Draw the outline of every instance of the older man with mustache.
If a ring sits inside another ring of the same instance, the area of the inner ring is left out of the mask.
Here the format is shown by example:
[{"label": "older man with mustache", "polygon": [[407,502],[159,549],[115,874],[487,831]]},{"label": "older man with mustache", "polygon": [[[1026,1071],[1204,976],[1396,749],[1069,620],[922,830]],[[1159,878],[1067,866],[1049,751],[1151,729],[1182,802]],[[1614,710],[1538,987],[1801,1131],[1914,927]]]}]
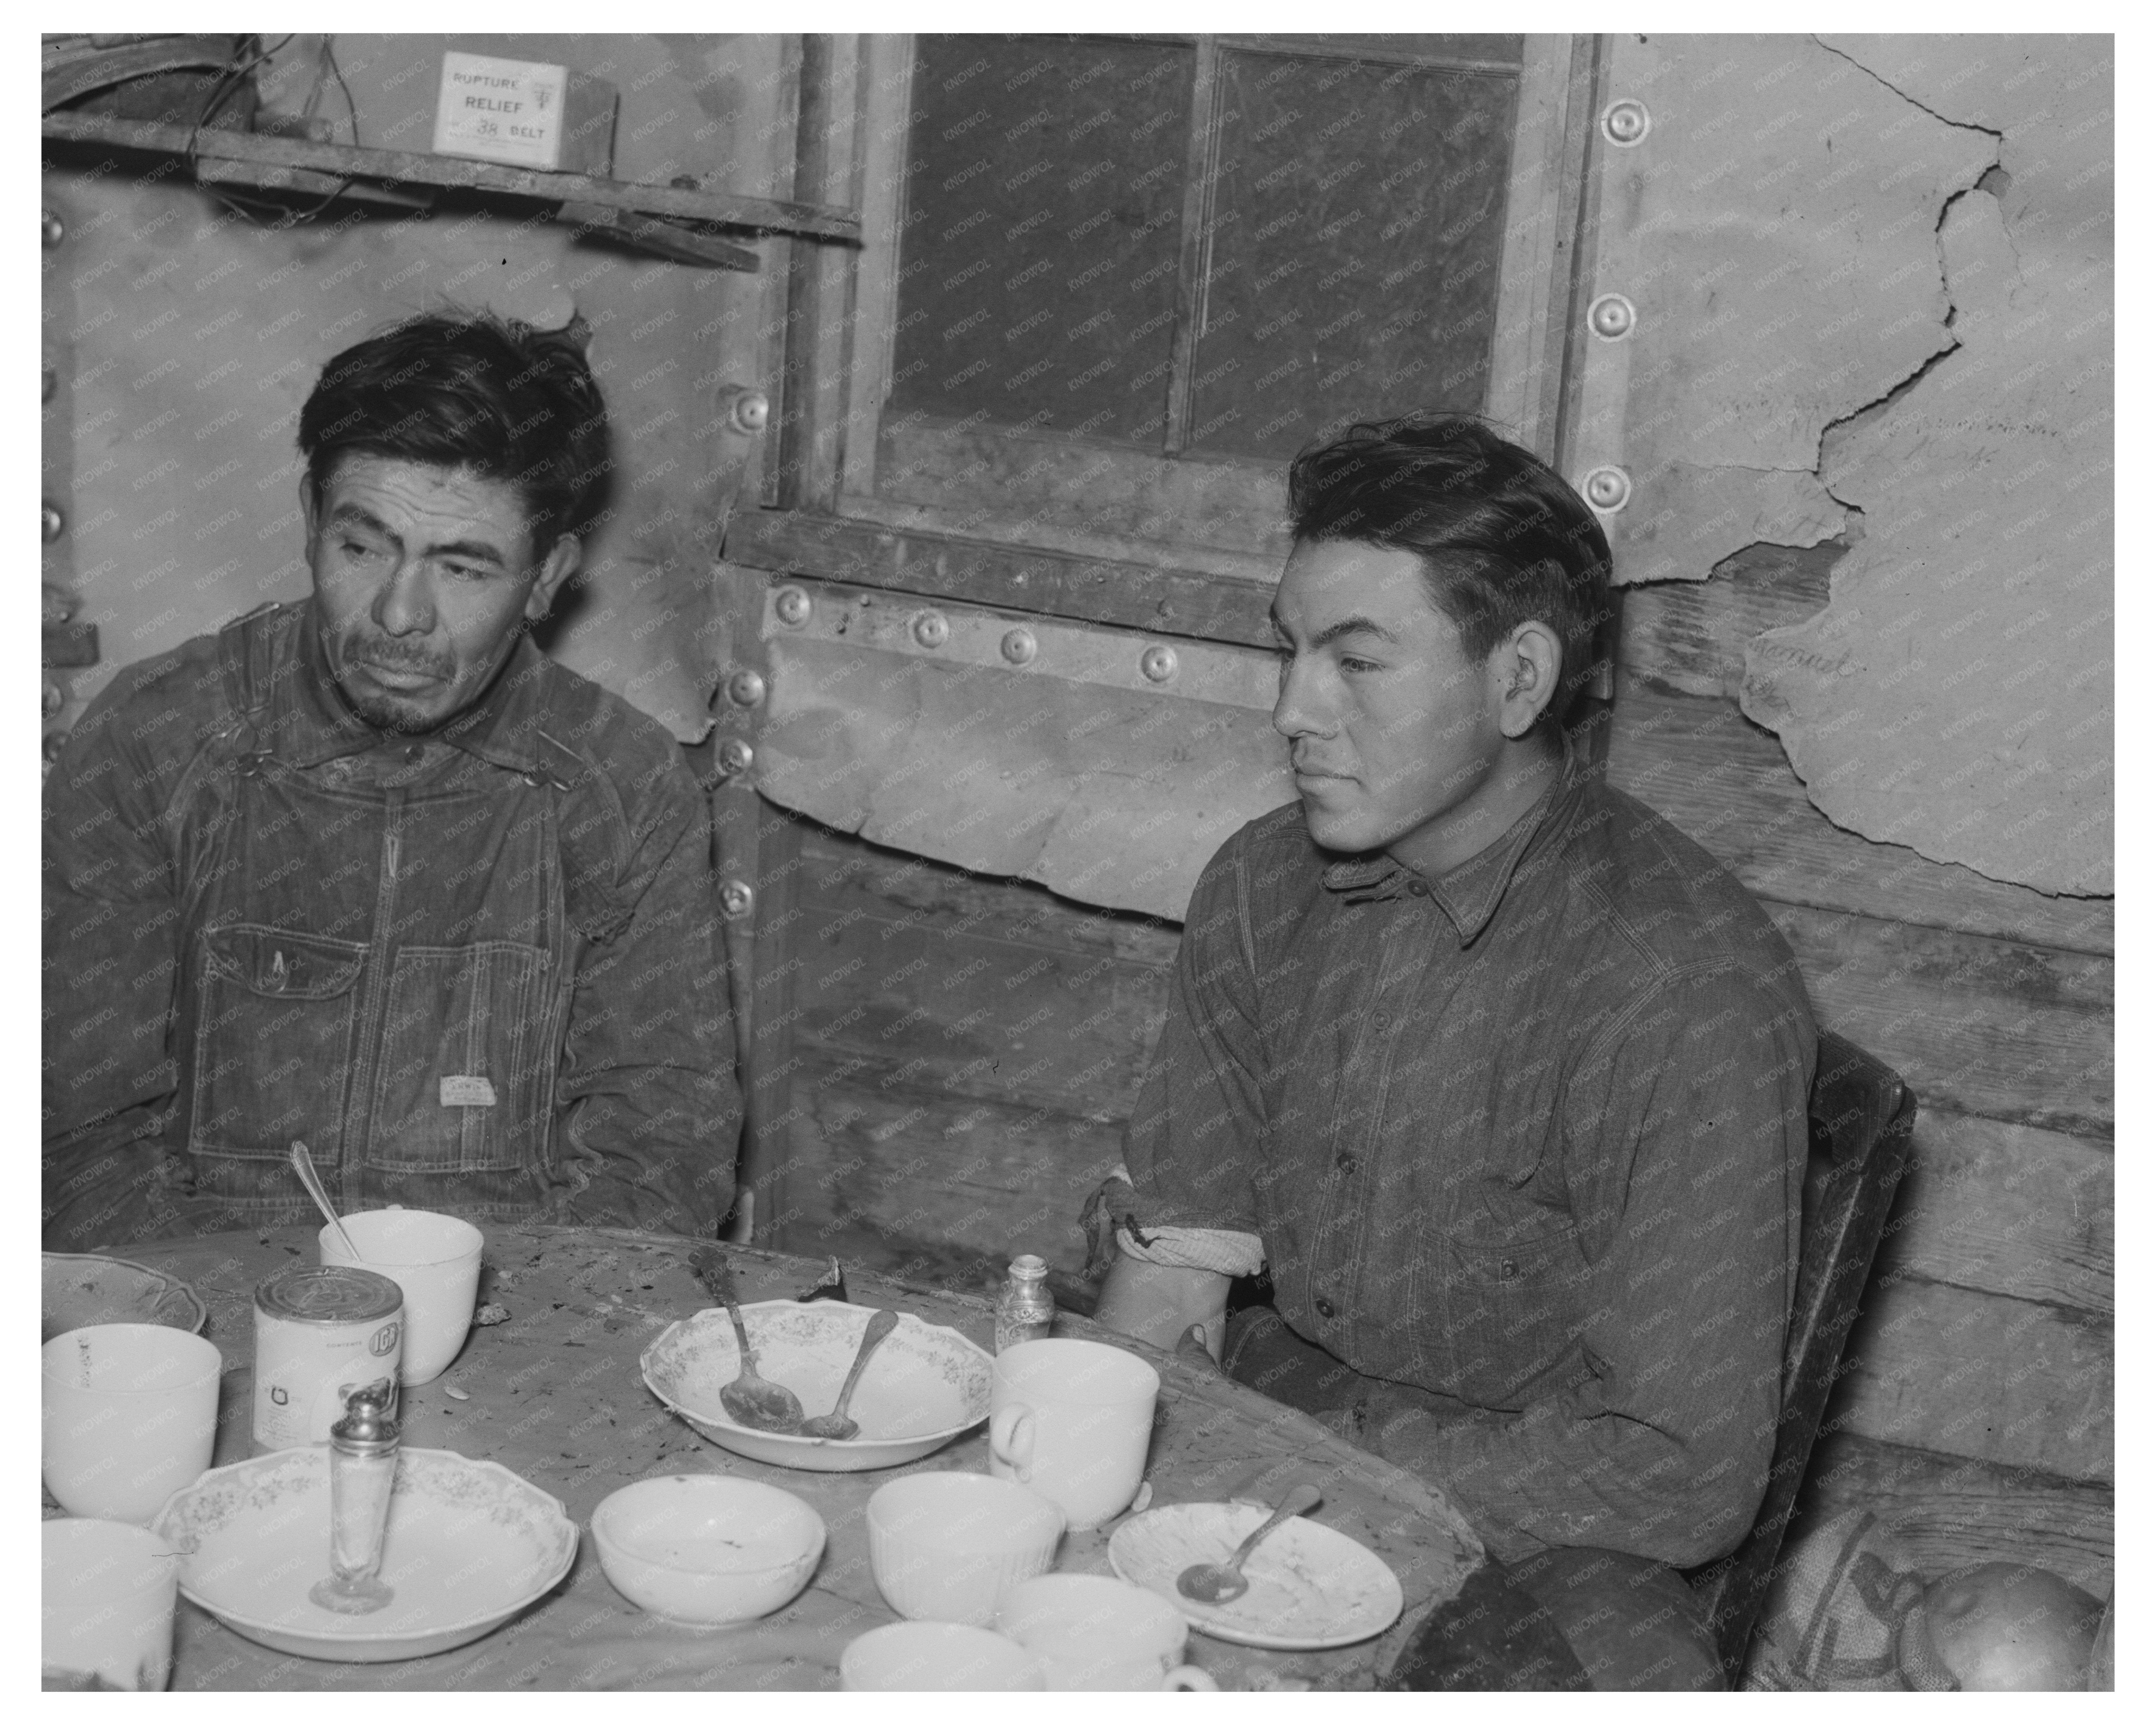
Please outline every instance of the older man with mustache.
[{"label": "older man with mustache", "polygon": [[59,1250],[302,1219],[312,1212],[286,1155],[302,1139],[343,1208],[407,1205],[486,1219],[548,1218],[711,1234],[731,1204],[739,1108],[707,805],[670,734],[614,696],[546,659],[526,635],[575,568],[607,450],[606,408],[575,342],[481,315],[413,318],[331,360],[300,413],[301,501],[312,597],[260,610],[119,675],[74,731],[46,780],[44,833],[44,1240]]}]

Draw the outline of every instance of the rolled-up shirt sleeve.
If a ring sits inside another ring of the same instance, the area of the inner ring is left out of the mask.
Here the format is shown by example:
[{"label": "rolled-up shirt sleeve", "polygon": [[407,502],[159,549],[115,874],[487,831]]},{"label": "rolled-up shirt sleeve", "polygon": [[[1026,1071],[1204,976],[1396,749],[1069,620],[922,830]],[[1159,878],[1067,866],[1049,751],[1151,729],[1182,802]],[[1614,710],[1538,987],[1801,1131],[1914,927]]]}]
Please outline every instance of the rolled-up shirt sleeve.
[{"label": "rolled-up shirt sleeve", "polygon": [[1142,1225],[1260,1234],[1255,1185],[1263,1143],[1265,1114],[1258,1077],[1260,1059],[1255,973],[1234,840],[1209,863],[1194,891],[1175,965],[1168,1014],[1126,1136],[1126,1157]]},{"label": "rolled-up shirt sleeve", "polygon": [[1808,1093],[1816,1056],[1815,1034],[1803,1001],[1753,978],[1720,969],[1675,976],[1599,1037],[1568,1085],[1563,1119],[1563,1168],[1591,1295],[1575,1382],[1514,1414],[1477,1410],[1453,1419],[1418,1405],[1388,1409],[1373,1435],[1380,1454],[1430,1477],[1455,1497],[1497,1557],[1512,1561],[1546,1545],[1609,1547],[1681,1566],[1704,1562],[1733,1548],[1750,1523],[1765,1487],[1780,1406],[1781,1371],[1798,1257]]}]

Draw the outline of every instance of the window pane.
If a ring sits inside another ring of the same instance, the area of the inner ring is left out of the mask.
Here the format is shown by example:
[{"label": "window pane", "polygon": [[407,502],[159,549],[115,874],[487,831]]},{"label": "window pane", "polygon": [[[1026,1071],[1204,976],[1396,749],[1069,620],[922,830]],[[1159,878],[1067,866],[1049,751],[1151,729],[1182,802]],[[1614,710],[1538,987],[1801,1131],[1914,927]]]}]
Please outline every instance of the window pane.
[{"label": "window pane", "polygon": [[1479,409],[1483,403],[1496,305],[1517,81],[1512,76],[1230,51],[1222,55],[1224,121],[1204,330],[1198,347],[1192,445],[1216,452],[1286,458],[1329,419],[1420,407]]},{"label": "window pane", "polygon": [[1075,42],[1066,38],[921,37],[916,61],[891,408],[1050,429],[1158,446],[1165,423],[1194,54],[1187,45]]}]

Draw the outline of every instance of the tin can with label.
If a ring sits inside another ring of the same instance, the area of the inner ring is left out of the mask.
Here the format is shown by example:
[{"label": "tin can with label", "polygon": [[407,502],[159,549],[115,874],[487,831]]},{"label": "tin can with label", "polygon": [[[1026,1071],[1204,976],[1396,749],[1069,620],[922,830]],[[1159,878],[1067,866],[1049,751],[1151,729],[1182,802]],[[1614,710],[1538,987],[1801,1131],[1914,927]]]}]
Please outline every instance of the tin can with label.
[{"label": "tin can with label", "polygon": [[347,1397],[356,1389],[387,1383],[386,1412],[395,1414],[403,1337],[403,1292],[398,1282],[376,1272],[352,1266],[290,1267],[264,1279],[255,1291],[255,1352],[253,1453],[328,1441],[331,1425],[344,1414]]}]

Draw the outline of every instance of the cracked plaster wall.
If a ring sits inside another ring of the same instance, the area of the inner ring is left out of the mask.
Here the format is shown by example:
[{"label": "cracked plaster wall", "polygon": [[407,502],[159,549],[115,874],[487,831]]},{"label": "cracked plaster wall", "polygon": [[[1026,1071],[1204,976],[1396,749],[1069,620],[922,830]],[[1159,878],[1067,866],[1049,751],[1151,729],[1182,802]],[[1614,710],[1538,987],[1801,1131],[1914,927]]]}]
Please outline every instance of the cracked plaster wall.
[{"label": "cracked plaster wall", "polygon": [[1815,804],[1846,829],[2053,893],[2111,891],[2111,49],[2107,39],[1962,37],[1883,39],[1704,38],[1614,41],[1609,94],[1642,99],[1656,117],[1641,145],[1604,153],[1594,288],[1625,292],[1641,309],[1636,336],[1589,352],[1583,373],[1582,465],[1621,459],[1636,490],[1614,521],[1620,580],[1701,579],[1745,544],[1851,539],[1822,613],[1757,639],[1748,654],[1743,710],[1777,732]]}]

